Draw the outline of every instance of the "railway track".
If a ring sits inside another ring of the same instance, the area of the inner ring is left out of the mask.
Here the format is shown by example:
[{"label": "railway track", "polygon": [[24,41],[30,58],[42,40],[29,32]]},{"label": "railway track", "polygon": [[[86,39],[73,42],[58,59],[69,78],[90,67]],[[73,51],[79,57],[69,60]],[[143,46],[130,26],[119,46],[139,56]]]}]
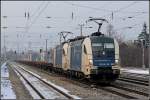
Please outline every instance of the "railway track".
[{"label": "railway track", "polygon": [[130,92],[141,95],[147,97],[149,96],[148,91],[147,92],[135,89],[134,89],[130,87],[130,88],[126,86],[121,86],[117,84],[113,83],[112,82],[111,86],[116,88],[124,90]]},{"label": "railway track", "polygon": [[138,77],[148,77],[150,75],[146,74],[143,74],[135,73],[123,72],[125,71],[121,72],[126,75]]},{"label": "railway track", "polygon": [[[135,90],[131,88],[125,87],[120,86],[114,83],[113,83],[109,85],[104,85],[90,82],[86,80],[79,80],[75,79],[72,79],[68,81],[73,81],[73,82],[74,83],[78,85],[79,85],[86,88],[90,86],[92,88],[96,88],[98,91],[98,89],[103,90],[107,92],[112,93],[112,94],[120,96],[127,99],[144,99],[142,98],[147,99],[148,95],[149,97],[148,93],[146,93],[142,91]],[[74,82],[74,80],[76,81]]]},{"label": "railway track", "polygon": [[75,96],[70,94],[67,92],[66,92],[62,89],[61,89],[55,85],[43,79],[39,76],[25,69],[15,65],[13,68],[13,69],[19,73],[19,74],[28,84],[37,94],[41,99],[74,99],[79,98]]},{"label": "railway track", "polygon": [[[71,82],[76,84],[84,87],[86,87],[84,88],[91,86],[93,83],[94,85],[94,87],[98,89],[102,89],[103,90],[111,93],[122,97],[128,99],[143,99],[143,98],[147,99],[148,95],[149,94],[142,91],[135,90],[131,88],[127,87],[123,87],[118,85],[114,83],[115,84],[111,84],[107,86],[102,86],[98,84],[89,82],[82,80],[74,79],[74,78],[72,79],[67,79],[68,82],[68,80],[71,81]],[[48,73],[47,71],[44,72]],[[138,84],[137,81],[136,84]],[[124,80],[125,82],[125,79]],[[93,86],[92,87],[93,89]]]},{"label": "railway track", "polygon": [[124,81],[137,84],[142,85],[149,86],[148,80],[142,80],[135,78],[123,77],[121,77],[117,80]]},{"label": "railway track", "polygon": [[122,72],[121,76],[119,77],[125,78],[123,77],[134,79],[138,79],[140,81],[147,81],[147,83],[149,79],[149,75],[145,74],[132,73],[126,72]]}]

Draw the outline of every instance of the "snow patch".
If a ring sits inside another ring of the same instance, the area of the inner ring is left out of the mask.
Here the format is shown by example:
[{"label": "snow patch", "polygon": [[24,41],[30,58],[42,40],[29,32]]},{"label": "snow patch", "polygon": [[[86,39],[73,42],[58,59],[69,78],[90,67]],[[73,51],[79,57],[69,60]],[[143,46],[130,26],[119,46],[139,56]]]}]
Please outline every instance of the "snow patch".
[{"label": "snow patch", "polygon": [[6,65],[6,61],[3,65],[2,63],[1,70],[1,77],[4,78],[8,78],[9,76],[9,72],[7,66]]},{"label": "snow patch", "polygon": [[122,68],[121,70],[124,72],[134,73],[139,74],[149,75],[149,70],[147,68],[146,70],[142,69],[132,68]]},{"label": "snow patch", "polygon": [[41,79],[44,81],[48,83],[54,87],[64,92],[68,95],[69,95],[75,99],[82,99],[80,97],[73,95],[69,94],[70,91],[67,90],[62,87],[55,84],[45,79]]},{"label": "snow patch", "polygon": [[16,96],[12,88],[12,86],[10,80],[2,79],[1,82],[1,99],[16,99]]},{"label": "snow patch", "polygon": [[15,72],[19,77],[22,82],[25,86],[26,88],[29,92],[33,98],[34,99],[41,99],[39,96],[28,84],[21,76],[15,69]]},{"label": "snow patch", "polygon": [[[32,72],[28,70],[27,71],[29,72],[35,76],[39,78],[41,78],[41,76],[39,76],[39,75]],[[25,70],[27,69],[24,68],[19,65],[19,67],[20,67]]]},{"label": "snow patch", "polygon": [[9,79],[9,73],[8,69],[6,65],[6,61],[1,67],[1,99],[16,99],[16,96],[12,88],[12,85],[10,80]]}]

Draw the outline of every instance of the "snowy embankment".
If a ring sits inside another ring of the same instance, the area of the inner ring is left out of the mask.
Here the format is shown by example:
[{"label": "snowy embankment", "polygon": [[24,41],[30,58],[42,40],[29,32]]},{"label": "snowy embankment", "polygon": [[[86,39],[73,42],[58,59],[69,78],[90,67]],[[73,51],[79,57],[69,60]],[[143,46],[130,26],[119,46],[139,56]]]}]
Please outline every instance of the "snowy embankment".
[{"label": "snowy embankment", "polygon": [[8,69],[6,65],[6,61],[3,65],[2,63],[1,70],[1,99],[16,99],[16,96],[12,88],[11,81],[9,79],[9,73]]},{"label": "snowy embankment", "polygon": [[132,68],[126,67],[128,68],[121,68],[122,72],[126,72],[131,73],[140,74],[149,75],[149,69],[142,69],[136,68],[130,67]]}]

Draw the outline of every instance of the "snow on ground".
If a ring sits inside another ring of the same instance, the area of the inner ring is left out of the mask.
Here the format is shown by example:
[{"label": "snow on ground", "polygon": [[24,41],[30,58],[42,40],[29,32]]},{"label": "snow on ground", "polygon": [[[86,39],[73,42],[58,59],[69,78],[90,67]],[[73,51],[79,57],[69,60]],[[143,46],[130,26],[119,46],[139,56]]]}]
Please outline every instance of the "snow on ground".
[{"label": "snow on ground", "polygon": [[37,74],[30,71],[20,66],[21,68],[29,72],[39,78],[42,78],[42,80],[54,87],[64,92],[69,95],[75,99],[81,99],[81,98],[75,95],[69,94],[70,91],[67,90],[62,87],[55,84],[50,81],[48,81],[48,80],[43,78]]},{"label": "snow on ground", "polygon": [[16,99],[16,96],[12,88],[12,86],[10,80],[2,79],[1,82],[1,99]]},{"label": "snow on ground", "polygon": [[6,65],[6,61],[1,67],[1,77],[3,77],[4,79],[4,77],[8,78],[9,77],[9,73]]},{"label": "snow on ground", "polygon": [[128,68],[121,68],[122,72],[134,73],[139,74],[149,75],[149,69],[144,69],[136,68],[130,67],[132,68],[126,67]]},{"label": "snow on ground", "polygon": [[9,79],[9,73],[8,69],[6,65],[6,61],[1,67],[1,99],[16,99],[16,96],[12,88],[11,81]]},{"label": "snow on ground", "polygon": [[62,87],[55,84],[45,79],[42,80],[44,81],[56,88],[64,92],[65,92],[65,94],[69,95],[75,99],[81,99],[81,98],[75,95],[69,94],[70,91],[67,90]]},{"label": "snow on ground", "polygon": [[20,79],[27,89],[33,98],[34,99],[42,99],[40,97],[32,88],[21,76],[15,69],[16,74],[18,75]]}]

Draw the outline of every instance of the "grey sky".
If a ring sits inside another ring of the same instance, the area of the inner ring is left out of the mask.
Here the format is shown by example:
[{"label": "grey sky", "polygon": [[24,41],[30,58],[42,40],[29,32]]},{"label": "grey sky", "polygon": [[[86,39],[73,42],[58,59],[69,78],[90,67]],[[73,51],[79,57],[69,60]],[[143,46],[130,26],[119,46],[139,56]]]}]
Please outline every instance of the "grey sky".
[{"label": "grey sky", "polygon": [[[57,34],[61,31],[70,31],[74,33],[74,37],[80,34],[80,32],[78,24],[79,24],[85,23],[89,16],[94,17],[102,17],[106,18],[109,22],[113,24],[115,29],[119,32],[117,33],[124,35],[126,40],[132,39],[132,40],[137,38],[138,34],[141,32],[143,23],[145,22],[149,25],[149,5],[148,1],[68,1],[48,1],[2,1],[1,3],[1,27],[6,26],[9,28],[7,29],[3,29],[1,30],[2,34],[2,47],[4,43],[3,37],[5,32],[6,38],[6,42],[8,50],[9,49],[17,50],[19,45],[20,52],[22,50],[28,50],[29,45],[29,42],[31,42],[31,46],[33,50],[39,50],[39,48],[45,48],[45,39],[48,39],[48,47],[52,47],[57,44],[59,43],[59,38]],[[91,22],[85,25],[87,26],[92,26],[95,28],[89,29],[83,29],[83,31],[84,35],[88,35],[92,33],[93,32],[97,31],[97,26],[95,23]],[[31,17],[28,21],[24,16],[25,12],[29,12]],[[26,33],[24,28],[15,28],[18,27],[24,27],[29,25],[30,29]],[[102,32],[106,33],[106,26],[109,24],[105,24],[102,28]],[[125,29],[123,28],[127,26],[134,26],[134,28],[130,29]],[[111,17],[112,10],[114,13],[114,18],[112,22]],[[72,21],[71,16],[73,11],[74,17]],[[3,16],[8,16],[6,19],[2,17]],[[51,18],[50,19],[46,18],[46,17],[50,16]],[[133,17],[132,19],[126,18],[128,17]],[[49,26],[53,28],[45,28]],[[146,12],[147,13],[142,13],[142,12]],[[45,9],[43,8],[47,6]],[[33,23],[32,25],[31,27],[31,23]],[[17,35],[18,33],[18,37],[17,39]],[[125,18],[125,20],[122,19]],[[37,21],[36,19],[37,16]]]}]

